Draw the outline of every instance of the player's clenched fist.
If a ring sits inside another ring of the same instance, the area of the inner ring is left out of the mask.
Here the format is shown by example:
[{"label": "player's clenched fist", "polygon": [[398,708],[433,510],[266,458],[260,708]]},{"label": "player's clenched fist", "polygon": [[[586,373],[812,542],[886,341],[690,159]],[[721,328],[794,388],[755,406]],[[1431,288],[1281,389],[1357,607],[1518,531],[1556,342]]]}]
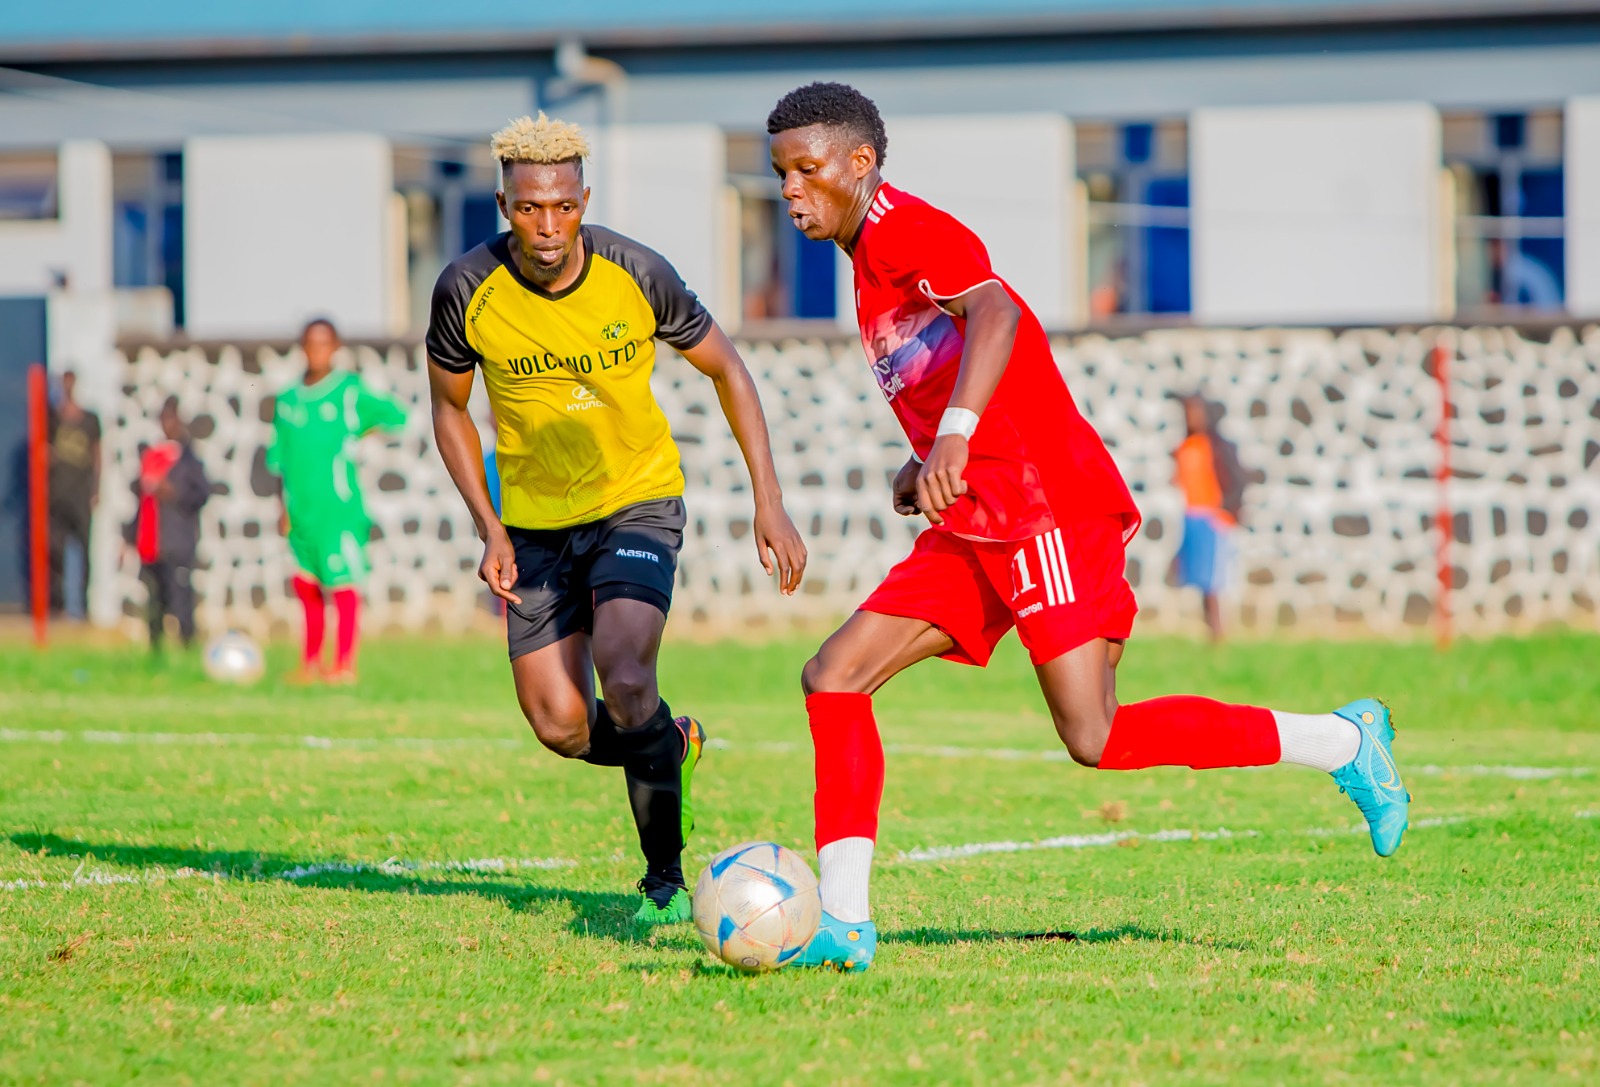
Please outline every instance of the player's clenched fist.
[{"label": "player's clenched fist", "polygon": [[958,434],[947,434],[937,438],[927,459],[916,477],[916,491],[918,506],[932,524],[943,524],[943,519],[939,514],[967,492],[967,485],[962,476],[968,460],[968,440]]},{"label": "player's clenched fist", "polygon": [[912,456],[897,472],[892,485],[893,504],[895,512],[904,516],[911,516],[920,512],[917,495],[917,481],[921,468],[921,463]]}]

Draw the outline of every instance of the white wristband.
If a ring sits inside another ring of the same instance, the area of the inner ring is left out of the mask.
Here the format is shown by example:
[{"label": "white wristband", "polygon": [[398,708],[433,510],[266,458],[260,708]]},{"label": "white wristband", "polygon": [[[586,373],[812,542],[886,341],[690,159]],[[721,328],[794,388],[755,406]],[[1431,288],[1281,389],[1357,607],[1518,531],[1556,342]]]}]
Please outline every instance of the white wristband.
[{"label": "white wristband", "polygon": [[951,434],[957,434],[967,439],[971,438],[979,422],[979,414],[968,409],[949,407],[943,414],[936,433],[936,438]]}]

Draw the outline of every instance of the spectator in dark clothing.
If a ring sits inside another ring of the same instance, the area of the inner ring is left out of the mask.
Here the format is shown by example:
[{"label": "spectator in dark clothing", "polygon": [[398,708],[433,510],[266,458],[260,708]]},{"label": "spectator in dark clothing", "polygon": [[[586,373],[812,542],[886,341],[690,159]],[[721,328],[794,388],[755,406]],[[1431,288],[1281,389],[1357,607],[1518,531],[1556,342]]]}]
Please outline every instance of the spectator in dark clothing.
[{"label": "spectator in dark clothing", "polygon": [[[61,400],[50,412],[48,428],[49,458],[49,593],[51,610],[81,617],[87,612],[87,590],[90,568],[90,522],[98,500],[101,459],[101,426],[98,416],[79,405],[75,397],[76,375],[69,370],[61,376]],[[82,556],[80,585],[74,585],[73,600],[66,599],[65,573],[68,550],[74,544]]]},{"label": "spectator in dark clothing", "polygon": [[141,562],[141,578],[149,594],[149,626],[151,651],[159,653],[163,639],[165,617],[171,615],[177,620],[181,641],[187,648],[195,637],[193,577],[199,534],[199,512],[210,496],[210,483],[190,443],[189,434],[180,417],[176,397],[168,397],[159,414],[165,441],[141,449],[139,478],[131,485],[139,503],[136,518],[125,527],[125,539],[136,548]]}]

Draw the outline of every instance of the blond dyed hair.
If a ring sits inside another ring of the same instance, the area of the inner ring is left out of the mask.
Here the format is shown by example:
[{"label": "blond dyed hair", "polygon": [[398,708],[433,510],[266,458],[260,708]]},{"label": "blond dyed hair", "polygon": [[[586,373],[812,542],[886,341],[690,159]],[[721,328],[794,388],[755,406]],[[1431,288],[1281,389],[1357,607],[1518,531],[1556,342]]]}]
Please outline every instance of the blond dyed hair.
[{"label": "blond dyed hair", "polygon": [[590,156],[589,143],[581,128],[575,124],[549,118],[541,110],[536,120],[527,116],[515,119],[491,136],[490,145],[492,156],[503,166],[519,163],[532,164],[550,164],[577,161],[581,169],[582,161]]}]

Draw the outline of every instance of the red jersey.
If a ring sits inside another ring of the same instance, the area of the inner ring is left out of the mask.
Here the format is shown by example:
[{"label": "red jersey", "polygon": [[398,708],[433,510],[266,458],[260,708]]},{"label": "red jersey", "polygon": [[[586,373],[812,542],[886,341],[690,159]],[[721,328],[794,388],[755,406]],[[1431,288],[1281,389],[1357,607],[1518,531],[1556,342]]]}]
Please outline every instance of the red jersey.
[{"label": "red jersey", "polygon": [[1081,415],[1052,356],[1044,330],[1025,302],[994,272],[982,241],[954,217],[886,184],[878,190],[853,253],[856,304],[863,345],[878,382],[919,458],[927,458],[955,385],[964,344],[965,321],[939,305],[990,281],[1001,284],[1022,312],[1010,360],[969,444],[969,461],[963,476],[970,489],[943,513],[943,529],[973,540],[1012,541],[1036,536],[1069,521],[1105,515],[1121,516],[1126,541],[1137,529],[1140,518],[1127,487],[1098,434]]}]

